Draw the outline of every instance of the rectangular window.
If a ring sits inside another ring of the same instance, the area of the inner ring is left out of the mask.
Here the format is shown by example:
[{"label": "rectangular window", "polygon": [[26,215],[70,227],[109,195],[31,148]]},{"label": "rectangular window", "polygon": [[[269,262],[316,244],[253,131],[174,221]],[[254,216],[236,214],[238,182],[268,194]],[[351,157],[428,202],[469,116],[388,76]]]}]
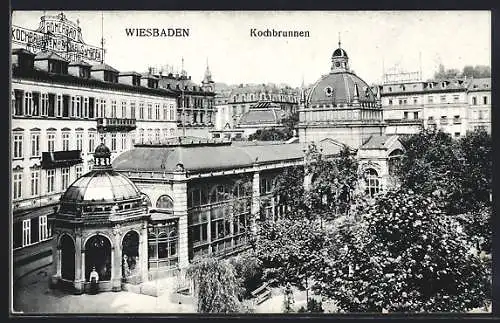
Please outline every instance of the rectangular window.
[{"label": "rectangular window", "polygon": [[135,113],[136,104],[135,102],[131,102],[130,105],[130,117],[133,119],[137,118],[136,117],[136,111]]},{"label": "rectangular window", "polygon": [[156,103],[155,106],[155,120],[160,120],[160,104]]},{"label": "rectangular window", "polygon": [[429,96],[428,99],[428,103],[433,103],[433,96]]},{"label": "rectangular window", "polygon": [[414,105],[418,104],[418,98],[413,98],[413,104],[416,104]]},{"label": "rectangular window", "polygon": [[453,95],[453,99],[454,103],[455,103],[459,102],[459,95]]},{"label": "rectangular window", "polygon": [[174,117],[175,113],[174,106],[172,105],[170,105],[170,119],[172,122],[175,118],[175,115]]},{"label": "rectangular window", "polygon": [[147,114],[147,118],[148,120],[152,120],[152,104],[150,103],[148,103]]},{"label": "rectangular window", "polygon": [[76,115],[75,106],[76,106],[75,101],[75,97],[73,96],[71,96],[71,112],[70,116],[73,117],[77,116]]},{"label": "rectangular window", "polygon": [[36,116],[40,116],[40,93],[38,92],[34,92],[32,93],[33,103],[31,115]]},{"label": "rectangular window", "polygon": [[480,110],[478,112],[478,119],[481,120],[483,119],[483,112],[484,111]]},{"label": "rectangular window", "polygon": [[48,98],[48,94],[46,93],[42,93],[41,96],[41,115],[44,116],[48,116],[48,103],[49,99]]},{"label": "rectangular window", "polygon": [[87,97],[83,98],[83,116],[84,118],[88,118],[89,116],[89,99],[90,98]]},{"label": "rectangular window", "polygon": [[16,172],[14,173],[13,174],[13,198],[14,200],[19,199],[22,197],[22,175],[24,175],[20,172]]},{"label": "rectangular window", "polygon": [[404,113],[404,117],[402,118],[407,119],[408,119],[408,112],[405,111]]},{"label": "rectangular window", "polygon": [[31,196],[37,196],[39,193],[39,177],[40,173],[39,170],[36,170],[31,172]]},{"label": "rectangular window", "polygon": [[163,104],[163,120],[168,120],[169,114],[168,110],[168,106],[167,104]]},{"label": "rectangular window", "polygon": [[75,99],[76,105],[76,117],[81,118],[82,116],[82,109],[81,104],[82,98],[81,96],[77,96]]},{"label": "rectangular window", "polygon": [[81,132],[77,132],[76,135],[76,149],[82,151],[83,149],[83,133]]},{"label": "rectangular window", "polygon": [[25,110],[24,114],[30,116],[32,111],[33,101],[33,97],[31,92],[26,92],[25,95],[25,102],[24,106]]},{"label": "rectangular window", "polygon": [[488,97],[487,96],[483,96],[483,104],[486,105],[488,104]]},{"label": "rectangular window", "polygon": [[127,150],[127,138],[126,133],[121,133],[121,149],[123,150]]},{"label": "rectangular window", "polygon": [[39,216],[38,221],[39,219],[39,241],[41,241],[45,240],[49,238],[48,227],[47,216],[45,215],[43,216]]},{"label": "rectangular window", "polygon": [[24,95],[24,91],[15,89],[17,90],[14,90],[15,103],[14,106],[14,115],[19,116],[23,115],[23,111]]},{"label": "rectangular window", "polygon": [[69,149],[69,141],[70,135],[69,131],[63,131],[62,134],[62,150],[64,151],[68,151]]},{"label": "rectangular window", "polygon": [[121,118],[127,118],[126,107],[127,104],[126,101],[122,101],[122,105]]},{"label": "rectangular window", "polygon": [[158,142],[160,141],[160,129],[155,129],[155,141]]},{"label": "rectangular window", "polygon": [[22,158],[23,156],[23,134],[21,133],[14,133],[13,138],[13,142],[14,158]]},{"label": "rectangular window", "polygon": [[57,99],[56,116],[58,117],[62,117],[63,115],[63,100],[62,95],[57,95]]},{"label": "rectangular window", "polygon": [[456,137],[460,137],[460,132],[455,132],[454,135]]},{"label": "rectangular window", "polygon": [[100,102],[100,108],[99,115],[98,117],[102,118],[106,117],[106,101],[105,99],[101,99]]},{"label": "rectangular window", "polygon": [[144,104],[145,103],[141,102],[139,104],[139,119],[142,120],[144,119]]},{"label": "rectangular window", "polygon": [[31,136],[31,157],[39,157],[40,155],[40,133],[32,133]]},{"label": "rectangular window", "polygon": [[93,153],[95,149],[95,132],[91,131],[89,131],[89,135],[88,140],[89,138],[88,151],[89,153]]},{"label": "rectangular window", "polygon": [[90,118],[94,118],[95,116],[95,99],[93,97],[89,97],[89,112],[88,117]]},{"label": "rectangular window", "polygon": [[61,191],[65,191],[69,185],[70,177],[70,169],[68,168],[62,168],[61,171],[61,177],[62,181],[61,182],[62,184]]},{"label": "rectangular window", "polygon": [[22,231],[22,248],[31,244],[31,220],[29,219],[25,220],[23,220]]},{"label": "rectangular window", "polygon": [[393,100],[391,99],[389,99],[388,102],[389,105],[392,105],[393,104]]},{"label": "rectangular window", "polygon": [[441,95],[440,97],[440,101],[441,103],[445,103],[446,101],[446,95]]},{"label": "rectangular window", "polygon": [[56,95],[52,93],[49,93],[48,96],[48,109],[47,114],[49,117],[53,117],[56,115],[55,110],[55,101]]},{"label": "rectangular window", "polygon": [[75,168],[76,177],[77,179],[81,177],[83,174],[83,166],[81,165],[76,165]]},{"label": "rectangular window", "polygon": [[112,100],[111,103],[111,118],[116,118],[117,116],[117,112],[116,101]]},{"label": "rectangular window", "polygon": [[472,97],[472,103],[473,105],[477,105],[477,97]]},{"label": "rectangular window", "polygon": [[55,169],[51,169],[47,170],[47,193],[53,193],[55,189]]},{"label": "rectangular window", "polygon": [[69,117],[70,101],[70,96],[68,95],[63,95],[62,99],[63,106],[62,113],[62,117]]},{"label": "rectangular window", "polygon": [[419,119],[419,117],[418,112],[414,112],[413,115],[413,116],[415,120],[418,119]]},{"label": "rectangular window", "polygon": [[117,146],[116,133],[112,133],[111,136],[111,149],[114,153],[117,149]]}]

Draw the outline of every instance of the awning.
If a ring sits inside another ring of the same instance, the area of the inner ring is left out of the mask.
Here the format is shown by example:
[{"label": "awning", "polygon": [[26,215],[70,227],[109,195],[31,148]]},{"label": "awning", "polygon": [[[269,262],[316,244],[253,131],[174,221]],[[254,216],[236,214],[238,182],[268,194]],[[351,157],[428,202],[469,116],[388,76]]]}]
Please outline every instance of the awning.
[{"label": "awning", "polygon": [[78,164],[82,163],[83,161],[81,157],[81,150],[70,150],[66,151],[44,152],[42,154],[42,169],[48,169],[65,167],[69,167]]}]

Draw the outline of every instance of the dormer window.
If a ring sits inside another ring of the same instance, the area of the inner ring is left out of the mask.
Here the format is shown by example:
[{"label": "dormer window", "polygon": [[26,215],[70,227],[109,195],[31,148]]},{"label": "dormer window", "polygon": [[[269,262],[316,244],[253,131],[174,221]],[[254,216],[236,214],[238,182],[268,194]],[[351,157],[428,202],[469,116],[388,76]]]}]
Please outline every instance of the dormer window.
[{"label": "dormer window", "polygon": [[428,83],[428,86],[431,90],[433,87],[433,83]]},{"label": "dormer window", "polygon": [[110,71],[104,71],[104,81],[108,82],[117,83],[117,75],[114,73]]}]

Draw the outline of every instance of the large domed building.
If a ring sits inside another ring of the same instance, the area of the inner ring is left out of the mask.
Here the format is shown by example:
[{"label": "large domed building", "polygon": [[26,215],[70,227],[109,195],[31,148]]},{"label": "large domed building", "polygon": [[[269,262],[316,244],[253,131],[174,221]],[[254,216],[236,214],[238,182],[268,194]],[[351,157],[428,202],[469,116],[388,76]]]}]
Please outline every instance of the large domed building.
[{"label": "large domed building", "polygon": [[53,286],[71,290],[78,294],[88,291],[90,273],[94,267],[99,276],[99,291],[118,291],[122,289],[122,283],[139,283],[148,279],[147,223],[149,217],[143,196],[135,184],[125,176],[114,171],[110,163],[111,151],[102,143],[95,148],[94,159],[95,163],[92,170],[79,178],[69,186],[60,199],[60,207],[54,221],[53,270],[54,274],[51,281]]},{"label": "large domed building", "polygon": [[346,51],[342,49],[339,41],[339,47],[333,53],[331,59],[332,63],[330,72],[322,77],[302,95],[299,110],[299,141],[304,142],[319,141],[325,138],[329,138],[356,149],[362,145],[373,135],[383,135],[384,129],[379,90],[374,90],[363,80],[351,71],[349,65],[349,58]]}]

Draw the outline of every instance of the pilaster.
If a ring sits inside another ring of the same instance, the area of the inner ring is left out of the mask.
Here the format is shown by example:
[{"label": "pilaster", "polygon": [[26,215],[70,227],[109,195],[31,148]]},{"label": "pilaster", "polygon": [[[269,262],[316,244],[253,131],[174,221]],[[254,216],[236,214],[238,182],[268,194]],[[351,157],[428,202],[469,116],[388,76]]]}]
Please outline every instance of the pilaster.
[{"label": "pilaster", "polygon": [[178,216],[178,247],[179,261],[178,265],[180,269],[186,268],[189,264],[188,239],[188,223],[187,200],[187,180],[186,175],[183,170],[174,173],[173,192],[174,215]]}]

